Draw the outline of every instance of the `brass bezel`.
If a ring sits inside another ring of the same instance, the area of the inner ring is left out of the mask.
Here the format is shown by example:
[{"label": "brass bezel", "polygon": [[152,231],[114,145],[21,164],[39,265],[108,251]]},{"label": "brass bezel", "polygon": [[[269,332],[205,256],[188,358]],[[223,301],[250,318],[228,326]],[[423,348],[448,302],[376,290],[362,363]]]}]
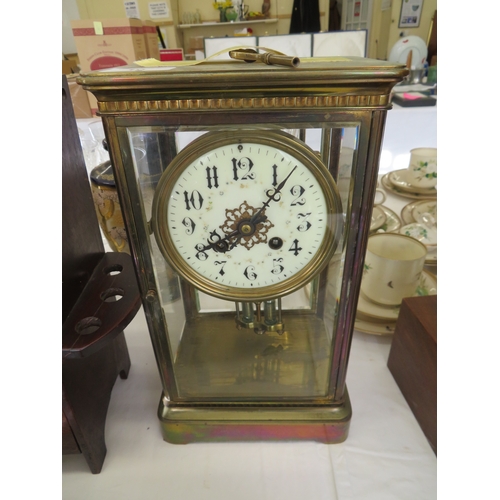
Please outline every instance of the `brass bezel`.
[{"label": "brass bezel", "polygon": [[[162,175],[155,192],[152,210],[152,227],[160,251],[169,264],[185,279],[200,291],[221,299],[235,301],[248,301],[252,302],[277,298],[291,293],[306,285],[325,267],[335,252],[343,231],[343,222],[340,197],[335,181],[316,153],[304,143],[286,132],[264,129],[243,129],[229,130],[208,132],[185,147],[173,160]],[[185,169],[201,156],[218,147],[241,142],[252,142],[277,148],[303,163],[311,172],[319,183],[325,197],[328,214],[328,220],[326,232],[318,250],[309,263],[299,272],[282,282],[255,289],[232,287],[215,282],[197,273],[179,254],[169,234],[166,214],[171,192],[175,183]]]}]

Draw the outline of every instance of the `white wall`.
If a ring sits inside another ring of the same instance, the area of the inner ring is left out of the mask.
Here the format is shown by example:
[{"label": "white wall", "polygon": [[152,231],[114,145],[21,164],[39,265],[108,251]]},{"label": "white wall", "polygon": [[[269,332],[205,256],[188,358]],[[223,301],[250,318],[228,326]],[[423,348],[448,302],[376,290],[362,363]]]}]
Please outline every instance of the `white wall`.
[{"label": "white wall", "polygon": [[80,19],[79,11],[75,0],[62,0],[62,53],[67,54],[71,54],[77,52],[75,43],[74,38],[72,33],[70,21]]}]

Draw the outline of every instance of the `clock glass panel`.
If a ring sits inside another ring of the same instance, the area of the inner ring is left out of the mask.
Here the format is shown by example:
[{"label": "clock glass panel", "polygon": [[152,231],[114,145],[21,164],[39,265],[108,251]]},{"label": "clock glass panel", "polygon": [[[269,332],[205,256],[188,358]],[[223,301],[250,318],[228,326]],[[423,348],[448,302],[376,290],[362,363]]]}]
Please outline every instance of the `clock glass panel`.
[{"label": "clock glass panel", "polygon": [[179,397],[261,399],[325,396],[328,390],[329,356],[334,338],[338,300],[342,280],[344,245],[357,143],[358,124],[324,124],[322,129],[291,121],[276,128],[265,124],[224,127],[191,127],[146,126],[128,127],[119,133],[126,140],[143,216],[150,229],[149,243],[158,294],[168,329],[168,344],[175,371]]}]

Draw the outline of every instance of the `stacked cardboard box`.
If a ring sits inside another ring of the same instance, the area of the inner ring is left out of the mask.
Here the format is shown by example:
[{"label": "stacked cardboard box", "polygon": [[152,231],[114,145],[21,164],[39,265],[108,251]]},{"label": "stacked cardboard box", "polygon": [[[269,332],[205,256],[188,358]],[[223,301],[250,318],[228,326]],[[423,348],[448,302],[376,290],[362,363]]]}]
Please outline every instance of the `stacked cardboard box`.
[{"label": "stacked cardboard box", "polygon": [[154,21],[143,20],[143,27],[144,35],[148,57],[160,60],[160,55],[158,43],[158,35]]},{"label": "stacked cardboard box", "polygon": [[[81,72],[85,72],[132,64],[134,61],[147,58],[148,54],[142,20],[132,18],[113,18],[100,20],[76,20],[71,22],[75,42],[79,59]],[[92,94],[87,94],[93,114],[97,112],[97,102]]]}]

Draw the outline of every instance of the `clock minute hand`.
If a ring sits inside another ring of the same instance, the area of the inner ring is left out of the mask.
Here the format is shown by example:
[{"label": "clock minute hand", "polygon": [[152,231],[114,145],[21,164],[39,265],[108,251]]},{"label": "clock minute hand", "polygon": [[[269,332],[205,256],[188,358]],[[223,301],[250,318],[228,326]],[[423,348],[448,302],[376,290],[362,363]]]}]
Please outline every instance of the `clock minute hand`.
[{"label": "clock minute hand", "polygon": [[283,179],[280,183],[274,190],[270,189],[265,192],[268,197],[268,199],[258,211],[251,217],[250,222],[255,224],[255,221],[264,209],[268,207],[271,201],[278,202],[282,197],[278,196],[288,180],[296,169],[297,167],[295,166],[285,179]]}]

